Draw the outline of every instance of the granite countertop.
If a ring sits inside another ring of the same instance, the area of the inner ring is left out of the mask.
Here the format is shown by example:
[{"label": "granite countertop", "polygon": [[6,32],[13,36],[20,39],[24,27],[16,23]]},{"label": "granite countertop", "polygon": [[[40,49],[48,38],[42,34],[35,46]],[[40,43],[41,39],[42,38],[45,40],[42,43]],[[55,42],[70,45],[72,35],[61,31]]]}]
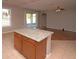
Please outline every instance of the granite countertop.
[{"label": "granite countertop", "polygon": [[25,28],[21,29],[17,29],[13,31],[16,32],[22,35],[30,38],[38,42],[42,41],[44,39],[50,35],[54,33],[54,32],[44,30],[38,29],[32,29],[28,28]]}]

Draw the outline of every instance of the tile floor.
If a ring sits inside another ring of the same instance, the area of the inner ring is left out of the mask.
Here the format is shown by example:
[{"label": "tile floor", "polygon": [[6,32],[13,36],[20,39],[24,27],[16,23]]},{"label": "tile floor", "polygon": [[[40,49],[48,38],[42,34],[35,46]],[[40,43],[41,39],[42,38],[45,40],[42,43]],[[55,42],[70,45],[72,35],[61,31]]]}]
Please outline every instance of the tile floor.
[{"label": "tile floor", "polygon": [[[74,40],[52,40],[52,55],[45,59],[76,59],[76,41]],[[3,44],[2,49],[3,49],[2,54],[3,59],[27,59],[22,55],[18,52],[18,51],[14,49],[13,38],[13,34],[11,33],[7,34],[3,34],[2,43]]]}]

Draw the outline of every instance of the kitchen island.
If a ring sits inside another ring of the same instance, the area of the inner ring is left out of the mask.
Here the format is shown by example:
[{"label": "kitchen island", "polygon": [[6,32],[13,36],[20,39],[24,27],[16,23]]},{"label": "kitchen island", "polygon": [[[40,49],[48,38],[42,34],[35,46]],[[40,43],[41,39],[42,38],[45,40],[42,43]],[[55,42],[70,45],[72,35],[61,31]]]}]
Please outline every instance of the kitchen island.
[{"label": "kitchen island", "polygon": [[48,56],[47,55],[51,53],[51,34],[52,36],[53,32],[43,30],[37,29],[23,28],[25,29],[18,29],[14,31],[14,46],[16,50],[20,52],[20,53],[26,57],[26,59],[44,59]]}]

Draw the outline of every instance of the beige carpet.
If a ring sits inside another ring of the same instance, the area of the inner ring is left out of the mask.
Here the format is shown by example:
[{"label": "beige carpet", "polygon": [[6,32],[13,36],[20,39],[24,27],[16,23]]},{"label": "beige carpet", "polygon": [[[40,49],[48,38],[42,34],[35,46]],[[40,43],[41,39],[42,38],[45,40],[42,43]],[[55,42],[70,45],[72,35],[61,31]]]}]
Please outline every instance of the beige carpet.
[{"label": "beige carpet", "polygon": [[[66,40],[52,40],[52,55],[47,58],[48,59],[76,59],[76,45],[75,40],[68,40],[70,41]],[[14,46],[13,41],[13,34],[11,33],[7,33],[9,34],[3,34],[2,43],[3,44],[2,49],[3,49],[2,53],[3,57],[2,55],[3,59],[27,59],[25,57],[20,54],[16,49],[15,51],[13,44]]]}]

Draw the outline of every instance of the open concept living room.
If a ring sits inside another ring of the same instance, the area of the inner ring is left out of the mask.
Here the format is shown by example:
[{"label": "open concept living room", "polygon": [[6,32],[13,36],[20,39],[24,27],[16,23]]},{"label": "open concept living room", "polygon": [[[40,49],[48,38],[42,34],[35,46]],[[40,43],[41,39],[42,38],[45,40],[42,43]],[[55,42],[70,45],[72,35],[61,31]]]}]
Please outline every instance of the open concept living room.
[{"label": "open concept living room", "polygon": [[2,3],[2,59],[76,59],[76,0],[3,0]]}]

